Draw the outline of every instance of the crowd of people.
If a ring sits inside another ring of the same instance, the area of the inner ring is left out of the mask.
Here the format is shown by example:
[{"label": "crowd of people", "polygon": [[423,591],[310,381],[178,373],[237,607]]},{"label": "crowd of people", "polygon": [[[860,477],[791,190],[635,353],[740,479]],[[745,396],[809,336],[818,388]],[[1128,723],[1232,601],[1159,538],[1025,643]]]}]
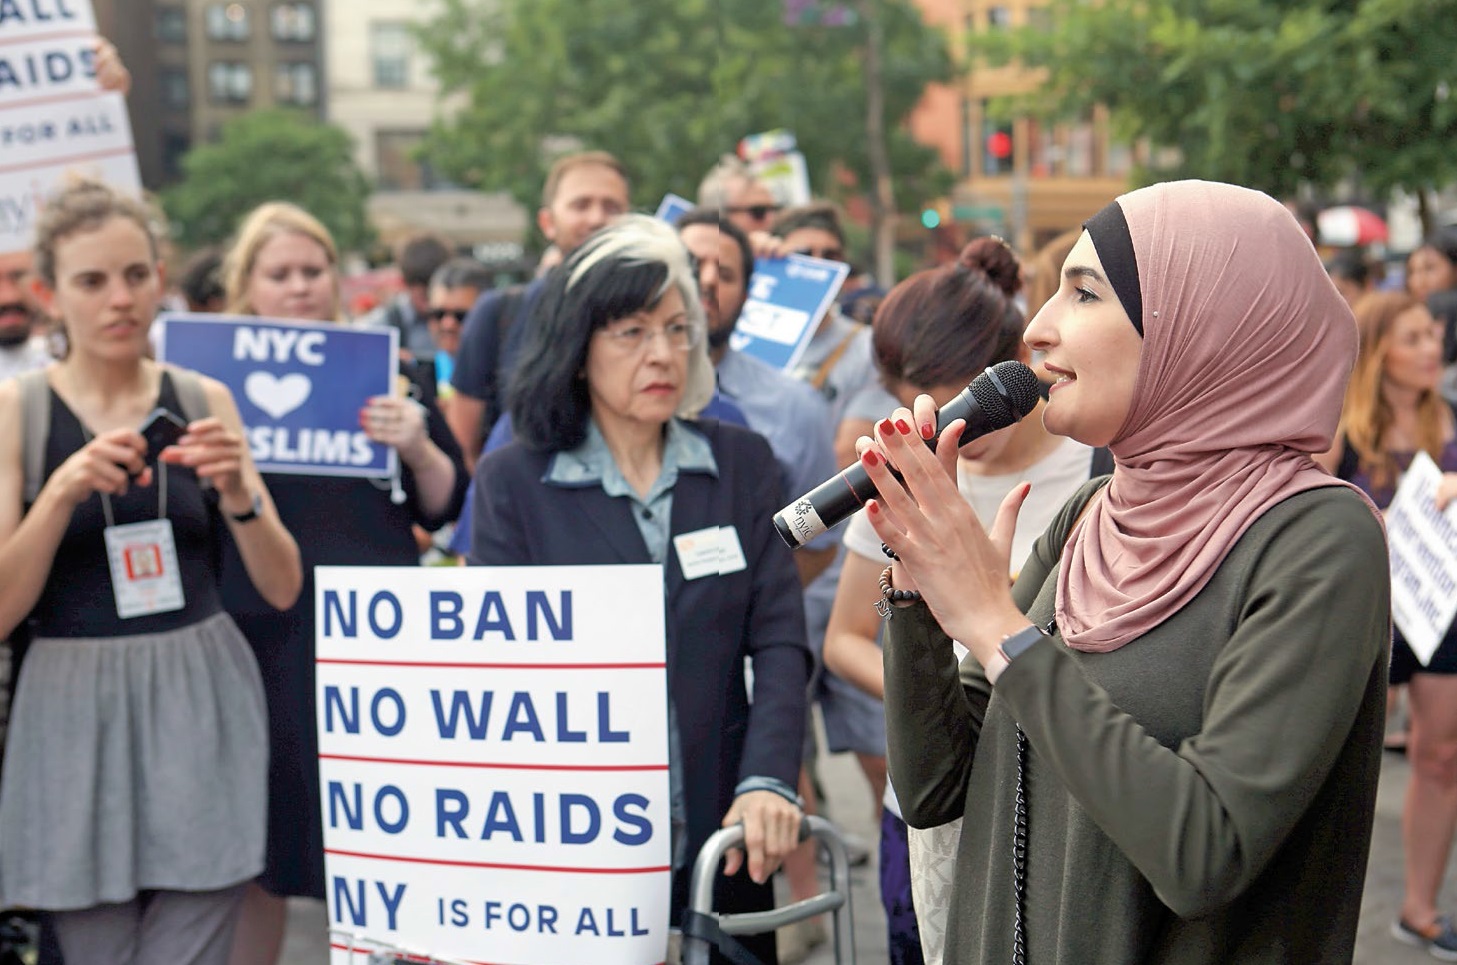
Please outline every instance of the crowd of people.
[{"label": "crowd of people", "polygon": [[[695,207],[673,223],[634,213],[627,166],[594,150],[558,158],[545,180],[536,223],[552,254],[530,282],[497,288],[487,268],[430,235],[409,239],[396,254],[405,289],[364,318],[344,317],[340,255],[324,225],[293,203],[265,203],[242,221],[228,246],[195,255],[178,289],[188,309],[398,330],[401,372],[395,391],[359,402],[360,430],[397,453],[398,471],[378,479],[259,473],[230,391],[216,380],[154,361],[152,323],[167,295],[155,215],[105,186],[78,180],[49,201],[32,252],[0,256],[0,383],[0,567],[0,620],[16,668],[0,790],[0,905],[44,911],[47,963],[277,963],[290,897],[325,897],[313,658],[314,566],[661,564],[665,576],[673,924],[682,920],[694,855],[716,828],[742,822],[746,839],[718,876],[717,910],[765,910],[780,870],[792,899],[819,891],[814,846],[797,844],[802,815],[822,809],[816,755],[853,752],[876,807],[880,888],[891,962],[1338,962],[1352,959],[1391,685],[1406,685],[1412,772],[1405,815],[1406,891],[1393,936],[1457,961],[1457,933],[1438,900],[1457,817],[1457,643],[1451,635],[1425,664],[1392,631],[1381,514],[1416,451],[1428,452],[1445,473],[1439,508],[1457,495],[1457,422],[1443,392],[1456,355],[1457,245],[1439,234],[1411,255],[1404,292],[1378,291],[1361,258],[1322,261],[1290,210],[1254,190],[1197,181],[1135,190],[1034,253],[978,237],[950,264],[917,272],[885,292],[859,285],[816,321],[797,365],[782,372],[732,345],[758,259],[794,254],[846,262],[851,245],[833,204],[784,205],[733,158],[706,174]],[[1043,393],[1026,419],[958,446],[954,422],[933,447],[937,409],[993,363],[1031,365]],[[857,460],[880,490],[860,514],[791,553],[769,525],[774,512]],[[712,527],[734,532],[742,567],[705,578],[684,568],[677,538]],[[156,536],[179,583],[142,590],[116,540],[130,526]],[[739,941],[762,962],[801,960],[827,933],[815,919]],[[157,407],[179,414],[187,427],[157,452],[138,428]]]}]

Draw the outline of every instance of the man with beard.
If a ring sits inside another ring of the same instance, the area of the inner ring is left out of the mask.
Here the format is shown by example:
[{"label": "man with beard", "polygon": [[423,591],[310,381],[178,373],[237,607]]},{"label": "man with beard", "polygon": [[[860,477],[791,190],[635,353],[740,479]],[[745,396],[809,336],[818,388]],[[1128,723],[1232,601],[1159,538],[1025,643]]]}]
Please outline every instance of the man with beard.
[{"label": "man with beard", "polygon": [[[780,466],[786,501],[813,488],[837,471],[832,444],[833,428],[828,407],[813,389],[756,358],[734,350],[728,344],[747,298],[748,279],[752,269],[752,256],[746,236],[717,210],[700,207],[685,213],[677,224],[680,236],[698,265],[700,296],[708,321],[708,352],[717,372],[719,393],[741,410],[750,428],[767,438]],[[805,586],[833,561],[839,536],[824,534],[794,554]]]},{"label": "man with beard", "polygon": [[44,336],[40,331],[40,319],[26,292],[32,266],[32,257],[29,251],[0,254],[0,381],[44,365],[51,359]]}]

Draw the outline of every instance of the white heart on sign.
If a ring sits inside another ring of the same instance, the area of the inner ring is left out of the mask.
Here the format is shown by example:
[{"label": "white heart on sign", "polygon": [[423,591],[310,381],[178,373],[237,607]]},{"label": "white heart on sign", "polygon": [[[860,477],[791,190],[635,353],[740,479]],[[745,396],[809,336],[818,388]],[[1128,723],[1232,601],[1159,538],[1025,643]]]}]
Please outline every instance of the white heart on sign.
[{"label": "white heart on sign", "polygon": [[301,406],[311,394],[312,382],[307,376],[297,373],[289,374],[279,378],[267,372],[252,372],[245,378],[244,388],[246,397],[255,406],[276,420]]}]

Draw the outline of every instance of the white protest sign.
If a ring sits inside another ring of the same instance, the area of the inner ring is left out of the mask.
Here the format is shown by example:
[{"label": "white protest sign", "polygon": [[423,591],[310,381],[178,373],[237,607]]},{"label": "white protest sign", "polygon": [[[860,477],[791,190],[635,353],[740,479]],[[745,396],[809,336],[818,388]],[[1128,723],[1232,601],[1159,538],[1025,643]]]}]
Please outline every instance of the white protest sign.
[{"label": "white protest sign", "polygon": [[1435,496],[1442,472],[1425,452],[1418,452],[1404,475],[1387,512],[1386,519],[1392,578],[1392,610],[1394,622],[1422,664],[1426,665],[1442,641],[1457,614],[1457,505],[1449,506],[1444,513],[1436,509]]},{"label": "white protest sign", "polygon": [[644,566],[463,568],[316,567],[316,693],[332,963],[344,965],[353,953],[386,947],[453,960],[518,963],[569,962],[638,965],[662,962],[667,943],[670,893],[670,815],[662,567]]},{"label": "white protest sign", "polygon": [[81,173],[101,180],[126,194],[142,194],[125,102],[120,94],[100,94],[94,78],[95,15],[88,0],[0,0],[0,253],[23,250],[31,246],[37,216],[47,196],[61,186],[67,173]]}]

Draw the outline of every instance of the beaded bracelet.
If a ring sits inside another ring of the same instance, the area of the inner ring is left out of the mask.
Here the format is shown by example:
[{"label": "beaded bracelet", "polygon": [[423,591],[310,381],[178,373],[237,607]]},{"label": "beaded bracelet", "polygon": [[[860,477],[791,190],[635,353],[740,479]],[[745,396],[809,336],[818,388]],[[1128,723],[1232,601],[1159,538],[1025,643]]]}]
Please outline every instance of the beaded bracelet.
[{"label": "beaded bracelet", "polygon": [[881,551],[886,557],[894,561],[899,561],[900,558],[897,553],[884,542],[881,542]]},{"label": "beaded bracelet", "polygon": [[890,582],[893,566],[887,566],[880,576],[879,585],[883,598],[891,603],[916,602],[923,600],[922,594],[918,591],[897,589],[891,586]]}]

